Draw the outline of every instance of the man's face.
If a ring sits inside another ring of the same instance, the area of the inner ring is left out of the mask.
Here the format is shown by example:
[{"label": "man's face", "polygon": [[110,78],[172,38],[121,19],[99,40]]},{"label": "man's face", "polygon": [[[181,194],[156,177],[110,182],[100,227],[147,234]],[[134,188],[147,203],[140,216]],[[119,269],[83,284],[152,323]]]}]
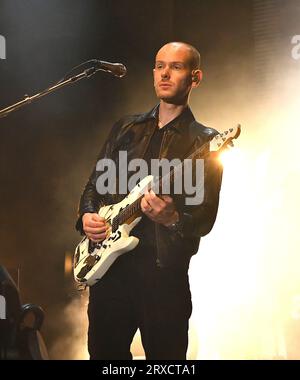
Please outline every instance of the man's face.
[{"label": "man's face", "polygon": [[157,54],[155,63],[155,67],[153,71],[154,75],[154,86],[158,98],[165,101],[166,103],[179,104],[183,104],[187,102],[190,91],[193,86],[192,75],[192,69],[190,64],[191,54],[189,49],[182,45],[177,45],[169,44],[162,47]]}]

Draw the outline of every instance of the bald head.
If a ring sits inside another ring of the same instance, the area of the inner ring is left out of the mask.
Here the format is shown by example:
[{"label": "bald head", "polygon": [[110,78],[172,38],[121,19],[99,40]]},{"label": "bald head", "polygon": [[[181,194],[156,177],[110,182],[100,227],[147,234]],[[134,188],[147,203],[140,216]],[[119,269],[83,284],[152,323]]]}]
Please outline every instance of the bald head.
[{"label": "bald head", "polygon": [[200,64],[200,54],[194,47],[188,44],[180,42],[172,42],[163,46],[157,53],[155,62],[155,66],[153,70],[154,78],[154,86],[158,98],[165,103],[181,105],[186,105],[191,91],[195,88],[198,87],[202,79],[202,72],[199,68]]},{"label": "bald head", "polygon": [[157,55],[162,51],[167,50],[171,50],[175,51],[186,52],[188,55],[188,62],[190,66],[191,69],[194,70],[200,69],[201,58],[199,52],[196,48],[189,44],[182,42],[170,42],[161,47],[162,48],[158,51]]}]

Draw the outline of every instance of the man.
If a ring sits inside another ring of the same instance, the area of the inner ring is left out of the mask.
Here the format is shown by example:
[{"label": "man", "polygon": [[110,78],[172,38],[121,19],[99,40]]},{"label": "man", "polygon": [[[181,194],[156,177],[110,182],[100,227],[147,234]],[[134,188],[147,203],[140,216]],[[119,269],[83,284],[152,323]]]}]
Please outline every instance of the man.
[{"label": "man", "polygon": [[[184,195],[173,194],[158,195],[152,191],[146,192],[141,202],[143,217],[139,224],[133,229],[131,234],[139,238],[140,242],[135,249],[120,256],[98,283],[90,287],[88,346],[91,359],[131,359],[130,345],[137,328],[140,329],[142,341],[147,359],[185,359],[188,343],[188,323],[192,309],[191,297],[188,278],[188,269],[191,256],[197,252],[200,238],[208,233],[213,226],[217,213],[222,174],[222,168],[214,157],[207,155],[204,167],[204,199],[200,205],[186,205]],[[199,86],[202,76],[200,68],[200,53],[193,47],[185,43],[173,42],[163,46],[157,53],[154,71],[154,87],[160,102],[154,109],[147,113],[125,117],[115,124],[98,158],[112,158],[118,165],[118,152],[126,150],[129,160],[142,157],[149,165],[152,158],[178,158],[182,160],[212,138],[218,132],[196,122],[188,105],[190,91]],[[123,197],[119,194],[98,195],[96,184],[99,174],[94,168],[80,200],[77,229],[86,234],[88,238],[94,242],[102,241],[106,237],[107,229],[104,219],[99,217],[97,212],[101,206],[119,202]]]}]

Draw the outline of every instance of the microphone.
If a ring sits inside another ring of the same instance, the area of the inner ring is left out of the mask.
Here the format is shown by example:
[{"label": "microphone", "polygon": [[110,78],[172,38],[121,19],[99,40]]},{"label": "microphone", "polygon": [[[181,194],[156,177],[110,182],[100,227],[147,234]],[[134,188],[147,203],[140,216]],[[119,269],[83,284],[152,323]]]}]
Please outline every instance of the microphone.
[{"label": "microphone", "polygon": [[98,70],[100,70],[112,73],[113,75],[121,78],[122,77],[126,75],[127,70],[125,66],[121,63],[114,63],[103,61],[97,59],[93,59],[92,61],[96,66]]}]

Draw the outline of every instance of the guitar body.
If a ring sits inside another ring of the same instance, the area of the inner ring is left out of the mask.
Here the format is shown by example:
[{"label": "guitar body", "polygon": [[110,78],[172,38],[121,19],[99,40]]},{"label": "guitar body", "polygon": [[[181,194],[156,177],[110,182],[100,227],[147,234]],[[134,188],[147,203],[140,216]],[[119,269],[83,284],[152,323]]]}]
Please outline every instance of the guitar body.
[{"label": "guitar body", "polygon": [[119,203],[112,205],[101,207],[98,214],[105,219],[110,231],[106,239],[99,243],[93,243],[85,236],[81,241],[76,248],[73,263],[73,269],[74,277],[77,282],[91,286],[100,280],[117,258],[121,255],[135,248],[139,242],[138,238],[129,235],[131,231],[141,220],[141,216],[134,216],[129,220],[122,224],[114,231],[112,228],[115,218],[127,207],[131,205],[144,194],[145,190],[149,189],[153,180],[153,176],[149,175],[133,188],[131,192]]}]

